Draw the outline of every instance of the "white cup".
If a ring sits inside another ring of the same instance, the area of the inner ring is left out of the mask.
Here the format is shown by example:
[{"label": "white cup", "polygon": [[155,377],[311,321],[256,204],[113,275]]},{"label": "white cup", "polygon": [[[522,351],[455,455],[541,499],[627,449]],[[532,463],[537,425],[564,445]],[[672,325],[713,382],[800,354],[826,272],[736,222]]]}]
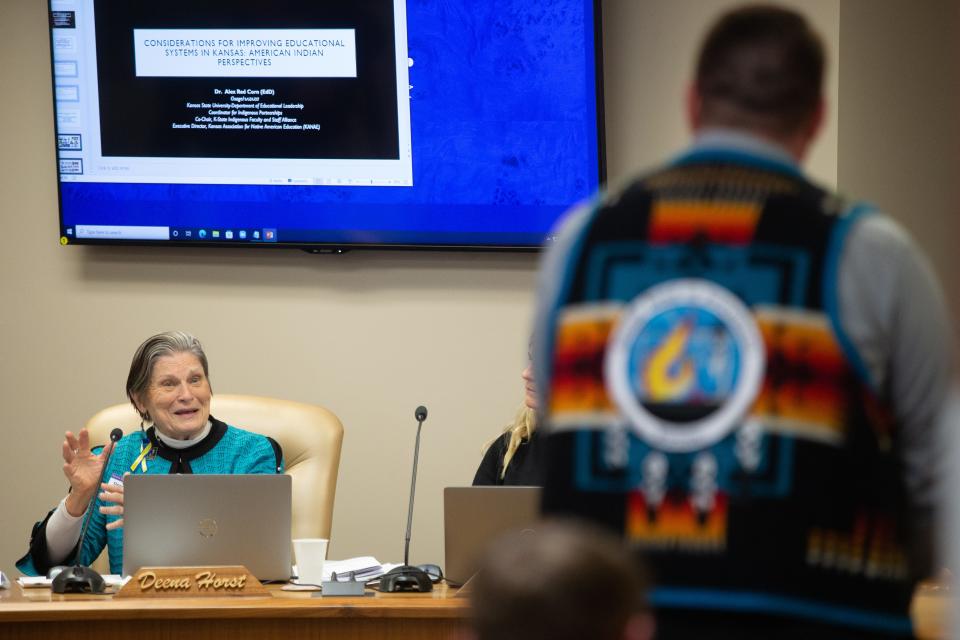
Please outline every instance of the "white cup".
[{"label": "white cup", "polygon": [[294,549],[298,575],[298,583],[321,585],[328,543],[328,539],[310,538],[293,540]]}]

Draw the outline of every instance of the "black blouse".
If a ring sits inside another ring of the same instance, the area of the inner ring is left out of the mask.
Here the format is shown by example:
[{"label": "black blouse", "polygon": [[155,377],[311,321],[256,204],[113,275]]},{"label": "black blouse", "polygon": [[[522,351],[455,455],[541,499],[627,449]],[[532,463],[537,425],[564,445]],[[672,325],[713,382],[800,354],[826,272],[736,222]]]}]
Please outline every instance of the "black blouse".
[{"label": "black blouse", "polygon": [[540,432],[535,430],[529,439],[522,441],[506,469],[506,473],[502,476],[504,455],[509,445],[511,433],[507,432],[491,444],[478,468],[472,483],[475,486],[505,485],[510,486],[543,486],[545,461],[543,454],[544,445],[540,438]]}]

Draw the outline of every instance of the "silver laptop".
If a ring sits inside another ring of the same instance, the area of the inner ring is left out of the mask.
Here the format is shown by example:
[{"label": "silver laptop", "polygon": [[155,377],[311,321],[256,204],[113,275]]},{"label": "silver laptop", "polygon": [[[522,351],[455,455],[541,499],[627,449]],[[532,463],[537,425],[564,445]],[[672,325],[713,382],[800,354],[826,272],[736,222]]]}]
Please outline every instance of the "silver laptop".
[{"label": "silver laptop", "polygon": [[142,566],[190,566],[245,565],[259,580],[288,580],[291,575],[291,478],[286,475],[188,475],[129,475],[124,478],[124,518],[123,573],[129,576]]},{"label": "silver laptop", "polygon": [[539,518],[542,489],[538,487],[494,486],[475,487],[446,487],[444,493],[445,577],[448,582],[455,584],[465,584],[477,570],[481,554],[494,539],[506,533],[534,527]]}]

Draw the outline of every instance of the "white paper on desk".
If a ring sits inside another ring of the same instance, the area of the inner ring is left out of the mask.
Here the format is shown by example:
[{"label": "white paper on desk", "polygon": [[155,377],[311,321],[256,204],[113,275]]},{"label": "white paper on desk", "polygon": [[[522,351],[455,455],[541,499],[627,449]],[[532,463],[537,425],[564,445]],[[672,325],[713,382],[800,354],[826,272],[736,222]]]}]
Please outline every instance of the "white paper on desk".
[{"label": "white paper on desk", "polygon": [[332,574],[337,573],[337,582],[345,582],[350,580],[350,573],[354,572],[357,582],[365,582],[383,575],[386,570],[374,557],[364,556],[338,561],[325,561],[323,571],[323,581],[331,581]]},{"label": "white paper on desk", "polygon": [[[27,588],[37,588],[50,587],[53,580],[45,576],[29,577],[31,576],[24,576],[17,579],[17,583],[22,587]],[[102,576],[106,586],[122,586],[126,581],[125,577],[115,574],[106,574]]]}]

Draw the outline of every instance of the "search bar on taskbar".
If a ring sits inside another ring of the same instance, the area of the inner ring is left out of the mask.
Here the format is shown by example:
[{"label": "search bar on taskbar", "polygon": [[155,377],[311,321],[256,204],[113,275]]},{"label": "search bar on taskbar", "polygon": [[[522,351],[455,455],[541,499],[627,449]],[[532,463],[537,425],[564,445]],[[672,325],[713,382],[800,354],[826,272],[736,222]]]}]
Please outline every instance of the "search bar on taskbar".
[{"label": "search bar on taskbar", "polygon": [[75,237],[79,239],[139,240],[170,240],[170,228],[165,226],[120,226],[98,225],[75,225]]}]

